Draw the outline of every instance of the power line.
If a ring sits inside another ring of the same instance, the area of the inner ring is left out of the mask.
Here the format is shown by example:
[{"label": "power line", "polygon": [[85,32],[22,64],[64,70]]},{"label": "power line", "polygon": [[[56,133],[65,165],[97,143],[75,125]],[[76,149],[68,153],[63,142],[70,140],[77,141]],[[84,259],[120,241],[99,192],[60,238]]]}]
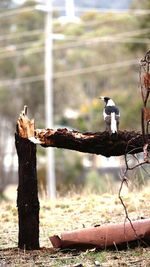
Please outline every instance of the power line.
[{"label": "power line", "polygon": [[18,52],[19,51],[13,51],[12,54],[8,55],[10,54],[6,54],[0,55],[0,60],[2,59],[11,58],[23,56],[27,56],[29,55],[36,54],[40,53],[44,51],[44,47],[35,47],[33,51],[33,48],[27,49],[22,50]]},{"label": "power line", "polygon": [[[17,33],[2,35],[0,35],[0,41],[4,40],[15,39],[19,37],[20,37],[24,36],[22,37],[37,35],[43,33],[43,29],[35,29],[37,30],[28,31]],[[119,37],[119,35],[124,36],[131,36],[135,35],[144,34],[150,32],[150,28],[144,28],[146,29],[135,30],[121,33],[117,33],[113,35],[110,36],[118,35]],[[76,41],[77,37],[78,36],[74,36],[70,37],[70,36],[66,38],[66,37],[65,35],[65,40],[69,40],[70,41],[71,39],[75,39]]]},{"label": "power line", "polygon": [[[93,11],[91,10],[96,11],[103,13],[111,13],[120,14],[125,13],[135,15],[146,15],[150,14],[150,9],[111,9],[95,8],[91,7],[87,8],[75,7],[75,11],[78,12],[82,12]],[[0,12],[0,18],[4,18],[8,16],[11,16],[23,13],[25,12],[34,11],[36,10],[36,5],[34,6],[24,7],[9,9],[9,10],[4,12]],[[64,11],[65,9],[65,7],[61,6],[56,6],[52,8],[54,9],[52,10],[57,11]]]},{"label": "power line", "polygon": [[1,35],[0,37],[0,41],[7,40],[15,39],[21,37],[25,37],[29,36],[38,35],[42,33],[43,33],[43,29],[36,29],[38,30],[27,31],[16,33],[16,32],[9,34]]},{"label": "power line", "polygon": [[[140,39],[142,38],[134,39],[125,39],[121,40],[117,38],[120,37],[127,37],[136,36],[140,34],[145,34],[149,32],[150,32],[150,28],[144,28],[146,29],[135,30],[121,33],[117,33],[112,35],[109,35],[101,37],[92,38],[88,39],[84,39],[83,41],[72,42],[64,45],[55,46],[54,49],[55,50],[63,49],[67,48],[71,48],[82,45],[87,44],[88,46],[88,42],[109,42],[107,41],[114,42],[129,42],[142,43],[146,43],[150,40],[148,39]],[[19,45],[15,44],[13,44],[12,50],[18,51],[16,50],[24,48],[28,47],[28,45],[32,46],[33,45],[37,46],[38,45],[37,42],[33,41],[35,42],[29,42],[23,43]],[[5,51],[7,52],[12,52],[11,49],[11,45],[9,45],[8,46],[8,51]],[[5,52],[3,49],[1,52]],[[77,39],[74,35],[75,40]],[[10,46],[10,51],[9,50],[9,46]],[[38,32],[40,31],[42,30],[38,30]],[[14,50],[14,46],[16,46],[15,48]],[[63,39],[66,40],[66,39],[67,38]],[[35,32],[37,32],[36,30]]]},{"label": "power line", "polygon": [[143,38],[145,39],[139,38],[129,38],[123,39],[119,38],[107,37],[99,37],[101,38],[88,39],[90,40],[82,41],[62,46],[56,46],[52,49],[55,50],[68,49],[73,48],[77,48],[81,46],[89,46],[93,44],[102,43],[106,43],[104,42],[109,43],[142,43],[149,44],[150,42],[149,38]]},{"label": "power line", "polygon": [[42,41],[35,41],[37,42],[33,41],[35,42],[26,42],[25,44],[25,42],[19,45],[14,44],[10,44],[8,45],[4,48],[5,47],[0,47],[0,53],[10,53],[15,51],[19,51],[21,49],[27,50],[24,48],[34,48],[38,47],[42,45],[43,47],[44,42]]},{"label": "power line", "polygon": [[0,15],[0,19],[3,18],[8,17],[6,16],[11,16],[19,14],[26,12],[32,11],[36,9],[35,8],[34,6],[30,7],[26,7],[15,9],[11,9],[5,12],[1,12]]},{"label": "power line", "polygon": [[[17,38],[30,36],[42,34],[43,33],[43,29],[38,29],[34,30],[21,32],[15,32],[8,34],[0,35],[0,41],[15,39]],[[67,35],[67,39],[65,36],[65,40],[69,40],[69,41],[73,39],[76,39],[77,37],[78,36],[73,36],[69,37],[71,36],[68,37]],[[92,22],[92,24],[99,24],[99,22],[97,21],[93,23],[93,20],[91,23],[88,23],[84,24],[87,26],[90,25],[90,27]],[[85,23],[83,22],[82,22],[83,24]]]},{"label": "power line", "polygon": [[140,34],[144,34],[150,32],[150,28],[145,28],[143,29],[139,29],[137,30],[136,28],[136,30],[124,32],[115,34],[115,36],[122,37],[128,37],[135,36]]},{"label": "power line", "polygon": [[150,14],[150,9],[113,9],[97,8],[91,7],[87,8],[75,7],[75,11],[81,12],[90,11],[97,11],[103,13],[109,13],[122,14],[126,14],[124,13],[128,14],[141,15],[146,15]]},{"label": "power line", "polygon": [[[72,47],[71,44],[62,46],[55,46],[54,45],[53,50],[56,51],[63,49],[70,49],[77,48],[84,45],[87,46],[88,46],[99,43],[137,43],[149,44],[149,38],[143,38],[145,39],[137,38],[128,38],[124,39],[116,38],[106,38],[100,39],[97,38],[89,40],[82,42],[80,42],[76,44],[72,43]],[[43,52],[44,50],[44,46],[40,47],[33,47],[33,46],[26,49],[21,50],[5,51],[7,54],[5,54],[4,53],[4,51],[0,51],[1,52],[3,52],[2,56],[1,54],[0,56],[0,60],[3,59],[17,57],[21,56],[25,56],[33,54],[37,54]],[[9,53],[7,52],[11,53],[12,54],[8,54]]]},{"label": "power line", "polygon": [[39,75],[28,77],[14,79],[6,80],[1,80],[0,87],[9,86],[13,85],[13,86],[22,84],[31,83],[44,80],[44,73],[43,75]]},{"label": "power line", "polygon": [[[16,33],[8,34],[0,36],[0,41],[5,40],[7,40],[17,38],[23,36],[27,36],[39,34],[43,33],[43,30],[41,29],[37,29],[39,30],[25,31],[27,32]],[[36,10],[34,6],[30,7],[23,8],[10,10],[6,12],[0,13],[0,18],[9,15],[15,15],[17,13],[21,13],[31,11],[36,11]],[[108,21],[117,20],[122,18],[123,17],[117,18],[115,15],[115,18],[110,17],[108,20],[108,18],[103,21],[96,21],[86,22],[82,21],[82,24],[85,24],[85,26],[90,26],[96,23],[96,24],[103,23],[107,20]],[[134,12],[135,10],[139,15],[139,11],[141,12],[140,14],[149,14],[150,12],[150,10],[137,9],[136,11],[134,8]],[[59,8],[55,8],[58,9],[63,10],[65,9],[61,7]],[[110,12],[109,8],[108,11],[109,12]],[[99,9],[102,10],[104,9]]]},{"label": "power line", "polygon": [[[63,78],[80,75],[86,74],[103,71],[120,68],[122,67],[126,67],[139,64],[139,61],[134,59],[130,60],[128,60],[120,62],[109,63],[105,64],[92,66],[90,67],[77,69],[69,71],[58,72],[54,73],[53,78],[56,79]],[[42,74],[40,75],[34,76],[21,78],[6,80],[1,80],[0,87],[8,86],[17,85],[42,81],[44,80],[44,74]]]},{"label": "power line", "polygon": [[[88,7],[84,8],[80,7],[75,7],[75,12],[80,12],[78,13],[95,11],[103,13],[109,13],[120,14],[124,14],[141,15],[145,15],[150,14],[150,9],[120,9],[104,8]],[[61,6],[56,6],[52,9],[54,10],[59,11],[65,11],[65,7]]]},{"label": "power line", "polygon": [[85,68],[75,69],[75,70],[59,72],[54,74],[53,78],[55,79],[68,77],[73,76],[79,75],[92,73],[95,72],[104,71],[119,68],[133,65],[137,65],[139,62],[140,61],[134,59],[132,60],[122,61],[111,63],[109,63],[101,65],[93,66]]},{"label": "power line", "polygon": [[[136,30],[120,33],[118,33],[111,35],[100,37],[97,38],[103,38],[101,39],[108,37],[117,37],[115,36],[120,37],[118,36],[123,37],[128,37],[135,36],[140,34],[144,34],[150,32],[150,28],[146,28],[144,29]],[[16,33],[12,35],[13,34],[9,35],[6,35],[0,36],[0,41],[3,40],[15,38],[15,39],[21,36],[31,36],[43,33],[43,30],[41,29],[38,30],[28,31],[21,33]],[[72,38],[69,37],[69,38],[65,36],[64,39],[66,41],[70,40],[68,41],[75,39],[73,40],[77,40],[77,36],[72,36]],[[28,42],[28,44],[33,44],[30,42]],[[25,44],[27,43],[22,43],[20,46],[24,44]],[[17,46],[17,44],[12,44],[15,45]],[[95,38],[90,38],[93,39]]]},{"label": "power line", "polygon": [[149,38],[148,40],[144,40],[140,38],[136,39],[119,39],[119,37],[123,38],[124,37],[128,37],[135,36],[141,34],[145,34],[150,32],[150,28],[146,28],[144,29],[143,29],[131,31],[121,33],[117,33],[112,35],[102,36],[104,37],[98,37],[94,38],[86,39],[79,41],[73,42],[66,45],[59,46],[55,46],[54,49],[55,50],[70,48],[79,47],[77,46],[86,45],[84,44],[89,45],[92,43],[103,42],[125,42],[129,43],[131,42],[140,43],[149,42]]}]

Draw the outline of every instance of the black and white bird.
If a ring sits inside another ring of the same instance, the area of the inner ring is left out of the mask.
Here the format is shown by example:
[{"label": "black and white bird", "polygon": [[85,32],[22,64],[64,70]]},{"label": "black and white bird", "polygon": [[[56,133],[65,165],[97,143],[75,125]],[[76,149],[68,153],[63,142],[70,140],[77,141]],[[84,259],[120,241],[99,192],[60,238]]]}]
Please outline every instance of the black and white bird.
[{"label": "black and white bird", "polygon": [[108,97],[104,97],[102,96],[99,98],[105,102],[105,106],[103,112],[104,122],[105,120],[106,126],[106,131],[109,131],[110,134],[114,134],[117,133],[119,125],[120,113],[118,107],[117,107],[112,99]]}]

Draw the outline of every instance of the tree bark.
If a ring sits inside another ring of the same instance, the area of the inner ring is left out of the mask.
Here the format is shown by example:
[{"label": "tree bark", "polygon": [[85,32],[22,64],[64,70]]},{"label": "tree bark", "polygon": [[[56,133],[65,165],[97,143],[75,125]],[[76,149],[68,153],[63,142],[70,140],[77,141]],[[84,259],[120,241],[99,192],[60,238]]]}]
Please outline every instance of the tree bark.
[{"label": "tree bark", "polygon": [[85,153],[100,154],[107,157],[114,156],[119,156],[127,154],[125,153],[133,154],[143,152],[143,148],[144,144],[142,134],[138,132],[132,131],[119,131],[116,136],[111,136],[107,131],[92,133],[93,132],[83,133],[76,131],[70,131],[66,129],[60,129],[54,130],[50,129],[44,130],[40,130],[36,129],[35,132],[35,136],[34,141],[40,144],[45,147],[53,147],[62,148],[79,151]]},{"label": "tree bark", "polygon": [[19,226],[18,247],[21,249],[39,249],[39,208],[38,191],[37,184],[36,161],[36,145],[30,142],[29,140],[22,138],[17,134],[15,136],[16,143],[16,147],[19,161],[19,180],[18,191],[17,202],[18,212]]},{"label": "tree bark", "polygon": [[17,123],[17,132],[15,135],[15,143],[18,156],[18,161],[19,165],[18,172],[19,179],[17,200],[18,214],[19,225],[18,246],[21,249],[25,249],[30,250],[39,249],[39,211],[38,188],[37,182],[36,159],[36,145],[27,139],[34,133],[34,122],[29,120],[26,115],[27,111],[26,106],[24,110],[21,114]]}]

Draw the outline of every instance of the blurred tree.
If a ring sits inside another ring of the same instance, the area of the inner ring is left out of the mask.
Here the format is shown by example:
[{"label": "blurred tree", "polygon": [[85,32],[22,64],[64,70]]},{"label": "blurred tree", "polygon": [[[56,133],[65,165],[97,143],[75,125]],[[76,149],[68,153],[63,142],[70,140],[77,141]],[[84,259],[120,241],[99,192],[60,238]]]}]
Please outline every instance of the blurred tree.
[{"label": "blurred tree", "polygon": [[[150,26],[150,16],[149,12],[147,13],[146,13],[141,16],[137,16],[136,20],[134,22],[136,28],[139,29],[148,29]],[[150,9],[150,1],[148,0],[139,1],[137,0],[133,0],[132,3],[132,8],[136,8],[146,10],[144,11],[149,11]],[[134,50],[134,53],[138,51],[146,52],[146,51],[150,49],[150,45],[147,43],[141,43],[143,42],[134,44],[130,44],[129,47],[133,53]],[[146,33],[140,34],[136,37],[138,37],[144,40],[145,39],[149,39],[150,37],[150,32]]]},{"label": "blurred tree", "polygon": [[1,12],[5,10],[6,8],[6,11],[9,7],[10,8],[14,6],[14,4],[13,0],[1,0],[0,3],[0,8]]}]

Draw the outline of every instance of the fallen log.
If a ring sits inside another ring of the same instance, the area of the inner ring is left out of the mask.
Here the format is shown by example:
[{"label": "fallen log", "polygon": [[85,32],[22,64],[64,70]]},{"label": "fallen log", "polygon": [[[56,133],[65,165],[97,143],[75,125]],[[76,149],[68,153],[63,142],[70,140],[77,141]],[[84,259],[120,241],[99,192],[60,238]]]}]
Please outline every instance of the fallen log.
[{"label": "fallen log", "polygon": [[70,231],[62,233],[60,237],[56,235],[50,237],[50,240],[54,248],[76,248],[81,247],[79,248],[91,247],[95,247],[104,249],[109,247],[121,245],[134,241],[138,240],[142,240],[145,244],[150,242],[150,219],[145,219],[141,220],[133,221],[131,226],[130,222],[114,224],[109,224],[96,227],[94,227],[86,229],[84,228],[80,230]]}]

